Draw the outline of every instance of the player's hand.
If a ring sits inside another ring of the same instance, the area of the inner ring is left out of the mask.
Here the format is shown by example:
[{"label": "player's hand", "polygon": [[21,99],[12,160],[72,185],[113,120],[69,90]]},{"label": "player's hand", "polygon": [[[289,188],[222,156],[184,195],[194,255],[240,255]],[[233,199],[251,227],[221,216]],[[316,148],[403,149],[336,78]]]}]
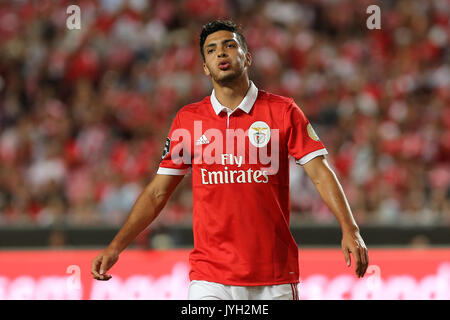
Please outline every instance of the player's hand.
[{"label": "player's hand", "polygon": [[119,254],[113,250],[106,249],[106,250],[99,254],[92,262],[91,273],[96,280],[100,280],[105,281],[109,280],[112,276],[106,273],[117,261],[119,257]]},{"label": "player's hand", "polygon": [[351,264],[351,253],[355,261],[355,272],[358,277],[359,278],[363,277],[367,269],[369,262],[368,251],[366,246],[358,230],[353,232],[349,232],[343,233],[342,244],[342,248],[345,259],[349,268]]}]

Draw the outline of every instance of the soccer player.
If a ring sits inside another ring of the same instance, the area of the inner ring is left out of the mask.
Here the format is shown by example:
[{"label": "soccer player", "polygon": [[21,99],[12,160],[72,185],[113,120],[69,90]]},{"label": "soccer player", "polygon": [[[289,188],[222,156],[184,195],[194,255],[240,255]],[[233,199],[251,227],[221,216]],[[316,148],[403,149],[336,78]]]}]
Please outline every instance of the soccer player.
[{"label": "soccer player", "polygon": [[304,169],[324,201],[337,218],[342,230],[342,251],[349,267],[353,254],[356,275],[363,278],[369,262],[367,249],[340,184],[325,158],[327,151],[302,111],[291,98],[275,95],[258,89],[248,76],[248,70],[253,61],[242,33],[231,20],[216,20],[204,25],[199,39],[205,74],[211,78],[213,89],[211,95],[198,102],[185,106],[179,110],[172,124],[157,174],[136,201],[127,220],[107,248],[93,260],[91,273],[96,280],[108,280],[112,276],[106,273],[117,261],[120,253],[156,218],[181,180],[188,173],[192,171],[194,248],[190,254],[190,274],[189,299],[298,299],[297,285],[299,280],[298,247],[289,229],[289,154]]}]

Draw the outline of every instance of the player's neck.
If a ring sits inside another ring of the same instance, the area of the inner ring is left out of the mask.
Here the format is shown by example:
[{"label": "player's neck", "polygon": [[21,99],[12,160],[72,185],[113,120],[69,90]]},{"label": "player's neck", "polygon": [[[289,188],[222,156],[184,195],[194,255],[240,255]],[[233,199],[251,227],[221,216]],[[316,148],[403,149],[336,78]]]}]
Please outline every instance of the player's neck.
[{"label": "player's neck", "polygon": [[246,76],[237,79],[231,83],[225,85],[217,83],[213,81],[213,85],[215,93],[216,98],[222,105],[227,107],[233,110],[240,104],[246,95],[250,86],[250,82],[248,76]]}]

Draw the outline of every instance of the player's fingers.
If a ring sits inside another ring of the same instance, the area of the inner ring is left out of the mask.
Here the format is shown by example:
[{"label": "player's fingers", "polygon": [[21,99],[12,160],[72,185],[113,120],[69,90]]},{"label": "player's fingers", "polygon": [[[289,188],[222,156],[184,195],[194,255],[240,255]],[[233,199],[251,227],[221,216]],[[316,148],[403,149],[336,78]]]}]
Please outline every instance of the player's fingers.
[{"label": "player's fingers", "polygon": [[357,246],[355,246],[351,248],[351,251],[353,255],[353,257],[355,261],[355,272],[358,277],[360,277],[360,271],[362,267],[361,262],[360,254],[359,251],[359,247]]},{"label": "player's fingers", "polygon": [[364,249],[365,248],[361,247],[357,250],[359,251],[359,255],[361,260],[360,264],[361,266],[359,272],[359,276],[362,277],[364,275],[366,267],[365,257],[364,253]]},{"label": "player's fingers", "polygon": [[369,264],[369,260],[368,256],[367,249],[365,246],[361,246],[360,251],[360,255],[362,262],[362,267],[363,267],[361,271],[361,276],[362,278],[365,274],[367,270]]},{"label": "player's fingers", "polygon": [[99,256],[92,261],[91,268],[91,273],[94,277],[98,277],[99,275],[98,271],[101,264],[101,257]]},{"label": "player's fingers", "polygon": [[118,260],[113,257],[106,255],[103,258],[100,268],[100,274],[101,280],[109,280],[112,276],[106,273],[111,267],[115,262],[116,260]]},{"label": "player's fingers", "polygon": [[351,264],[350,252],[348,248],[345,246],[343,246],[342,249],[345,259],[347,266],[349,267]]},{"label": "player's fingers", "polygon": [[111,279],[112,276],[108,274],[100,274],[99,277],[96,278],[97,280],[106,281],[110,279]]},{"label": "player's fingers", "polygon": [[93,275],[94,279],[98,280],[105,281],[109,280],[112,276],[107,274],[101,274],[99,270],[102,270],[102,265],[106,259],[102,256],[97,256],[93,261],[91,267],[91,274]]},{"label": "player's fingers", "polygon": [[104,256],[102,260],[102,261],[99,272],[101,275],[105,273],[109,268],[109,260],[110,260],[108,256]]}]

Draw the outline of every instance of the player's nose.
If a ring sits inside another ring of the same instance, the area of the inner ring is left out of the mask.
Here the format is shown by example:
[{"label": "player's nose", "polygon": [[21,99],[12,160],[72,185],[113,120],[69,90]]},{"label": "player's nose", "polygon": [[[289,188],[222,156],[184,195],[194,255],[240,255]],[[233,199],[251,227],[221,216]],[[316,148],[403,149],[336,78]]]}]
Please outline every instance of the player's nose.
[{"label": "player's nose", "polygon": [[223,50],[219,50],[219,51],[217,55],[218,58],[223,58],[228,56]]}]

